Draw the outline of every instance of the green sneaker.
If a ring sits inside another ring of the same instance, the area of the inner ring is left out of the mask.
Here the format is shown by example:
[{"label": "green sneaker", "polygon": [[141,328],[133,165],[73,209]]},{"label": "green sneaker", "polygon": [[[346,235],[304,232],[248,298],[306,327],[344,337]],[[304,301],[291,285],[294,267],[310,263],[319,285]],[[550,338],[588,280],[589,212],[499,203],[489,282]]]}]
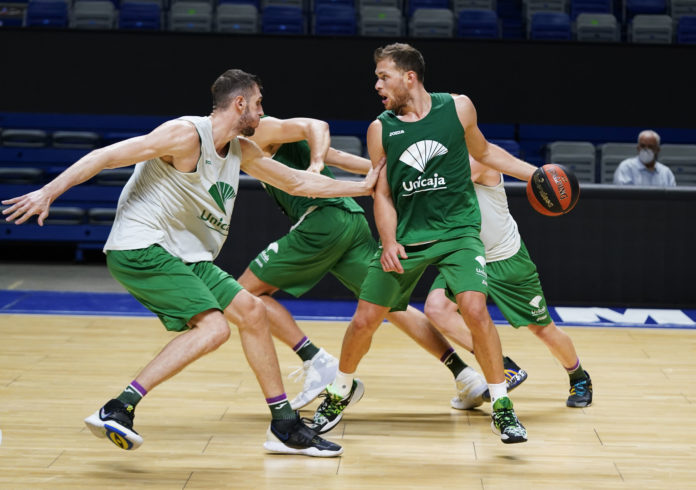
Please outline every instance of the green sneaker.
[{"label": "green sneaker", "polygon": [[512,443],[527,442],[527,433],[525,428],[519,421],[514,411],[512,401],[507,397],[501,397],[494,402],[491,427],[494,433],[500,435],[502,442],[507,444]]},{"label": "green sneaker", "polygon": [[344,398],[330,391],[331,385],[328,386],[324,393],[319,396],[325,398],[317,409],[314,415],[312,428],[319,433],[326,433],[339,423],[342,418],[343,411],[348,407],[360,401],[364,394],[364,385],[361,380],[355,378],[353,382],[351,390],[347,397]]}]

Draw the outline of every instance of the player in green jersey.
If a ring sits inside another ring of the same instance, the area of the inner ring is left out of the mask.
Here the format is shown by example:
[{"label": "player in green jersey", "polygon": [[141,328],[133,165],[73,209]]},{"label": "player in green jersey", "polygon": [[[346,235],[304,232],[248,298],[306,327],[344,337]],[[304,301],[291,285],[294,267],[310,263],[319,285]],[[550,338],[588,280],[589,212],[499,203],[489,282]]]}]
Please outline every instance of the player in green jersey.
[{"label": "player in green jersey", "polygon": [[409,45],[396,43],[376,50],[375,55],[377,81],[375,87],[386,109],[369,127],[367,135],[368,149],[373,165],[386,158],[375,192],[375,217],[382,245],[381,254],[376,254],[362,287],[357,309],[345,333],[336,380],[327,388],[327,397],[315,414],[314,420],[317,425],[328,425],[350,404],[356,388],[354,376],[361,358],[367,353],[374,333],[390,309],[403,309],[427,265],[436,265],[455,295],[462,316],[472,333],[475,354],[488,383],[493,406],[492,427],[505,444],[527,441],[526,430],[517,418],[511,401],[507,395],[499,336],[486,307],[487,283],[484,248],[480,238],[480,214],[472,184],[468,157],[469,153],[485,165],[525,181],[531,177],[535,167],[514,157],[499,147],[488,142],[478,128],[476,110],[471,100],[464,95],[430,94],[424,88],[425,64],[421,53]]}]

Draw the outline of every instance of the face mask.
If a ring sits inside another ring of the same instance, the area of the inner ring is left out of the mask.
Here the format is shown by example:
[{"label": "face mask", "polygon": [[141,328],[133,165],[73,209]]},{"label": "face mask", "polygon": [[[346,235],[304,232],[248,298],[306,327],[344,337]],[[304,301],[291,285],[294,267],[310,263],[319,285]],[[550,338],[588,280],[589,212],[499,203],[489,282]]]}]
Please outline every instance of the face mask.
[{"label": "face mask", "polygon": [[654,152],[650,149],[641,149],[639,152],[638,157],[641,162],[646,165],[654,161]]}]

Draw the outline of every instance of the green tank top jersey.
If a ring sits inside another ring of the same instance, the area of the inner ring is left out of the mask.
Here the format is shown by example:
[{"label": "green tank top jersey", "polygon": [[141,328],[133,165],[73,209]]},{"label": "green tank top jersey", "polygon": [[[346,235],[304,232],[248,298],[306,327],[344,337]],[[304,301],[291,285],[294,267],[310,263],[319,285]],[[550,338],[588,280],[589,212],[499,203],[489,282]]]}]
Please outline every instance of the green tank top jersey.
[{"label": "green tank top jersey", "polygon": [[413,122],[403,122],[391,111],[385,111],[378,117],[382,125],[382,142],[387,158],[387,177],[398,218],[396,240],[403,245],[408,245],[467,236],[478,236],[480,231],[480,213],[471,177],[468,151],[464,138],[464,130],[458,118],[453,97],[445,93],[431,93],[432,108],[423,119]]},{"label": "green tank top jersey", "polygon": [[[311,198],[291,195],[268,184],[264,184],[266,191],[272,196],[283,211],[291,220],[294,225],[306,212],[309,207],[314,206],[320,207],[331,206],[341,208],[352,213],[361,213],[365,211],[351,198]],[[273,157],[273,159],[287,166],[295,169],[304,170],[308,168],[311,154],[309,145],[305,140],[300,142],[288,143],[282,145]],[[321,173],[327,177],[334,178],[333,174],[329,168],[325,167]]]}]

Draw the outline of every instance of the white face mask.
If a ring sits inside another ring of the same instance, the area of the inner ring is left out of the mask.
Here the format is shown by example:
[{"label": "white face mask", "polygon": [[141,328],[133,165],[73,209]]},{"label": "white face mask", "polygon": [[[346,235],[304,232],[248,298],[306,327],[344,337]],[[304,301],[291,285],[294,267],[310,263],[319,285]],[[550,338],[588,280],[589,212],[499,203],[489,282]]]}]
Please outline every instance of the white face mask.
[{"label": "white face mask", "polygon": [[646,165],[652,162],[653,162],[655,154],[654,154],[653,150],[644,148],[639,151],[638,157],[641,162]]}]

